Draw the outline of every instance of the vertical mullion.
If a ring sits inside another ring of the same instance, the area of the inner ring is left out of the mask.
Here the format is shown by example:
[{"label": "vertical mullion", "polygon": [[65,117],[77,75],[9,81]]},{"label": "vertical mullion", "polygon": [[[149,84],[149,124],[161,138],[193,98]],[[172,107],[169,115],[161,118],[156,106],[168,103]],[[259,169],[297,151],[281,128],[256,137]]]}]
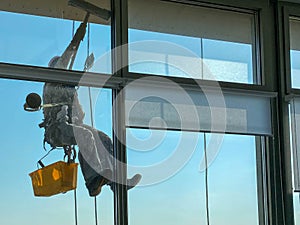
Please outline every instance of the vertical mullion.
[{"label": "vertical mullion", "polygon": [[117,162],[115,165],[116,169],[115,170],[115,178],[117,182],[114,185],[114,203],[115,213],[114,211],[115,219],[115,225],[128,225],[128,214],[127,197],[127,193],[126,186],[121,184],[126,184],[127,175],[126,158],[126,149],[125,140],[126,136],[124,122],[125,121],[124,117],[124,113],[123,94],[118,90],[113,90],[113,99],[114,103],[113,112],[113,130],[114,156]]},{"label": "vertical mullion", "polygon": [[[126,185],[121,185],[126,183],[127,176],[126,157],[126,137],[125,122],[124,113],[125,109],[124,98],[121,90],[114,89],[112,94],[113,108],[113,134],[114,156],[116,161],[115,166],[115,172],[114,176],[117,181],[114,185],[114,220],[115,225],[128,225],[128,217],[127,194]],[[125,12],[126,8],[124,5],[127,5],[127,2],[123,0],[111,0],[112,16],[112,56],[113,76],[118,77],[123,77],[124,70],[123,67],[123,48],[124,42],[123,40],[124,36],[123,31],[128,29],[123,27],[124,25],[124,18],[127,18],[127,12]]]},{"label": "vertical mullion", "polygon": [[257,136],[256,138],[255,136],[256,142],[256,158],[257,172],[256,170],[257,178],[257,184],[258,202],[258,206],[259,224],[262,225],[267,225],[268,223],[267,196],[267,185],[266,181],[267,179],[265,157],[266,149],[265,137],[261,137]]},{"label": "vertical mullion", "polygon": [[285,79],[286,85],[284,86],[286,90],[285,91],[286,94],[291,94],[292,92],[292,76],[291,71],[292,73],[291,66],[290,47],[290,23],[289,14],[288,10],[284,7],[283,6],[281,14],[283,18],[282,17],[283,28],[281,29],[282,31],[282,43],[284,43],[283,49],[283,53],[284,59],[282,65],[282,70],[284,75],[285,73]]},{"label": "vertical mullion", "polygon": [[122,18],[121,11],[121,0],[111,0],[111,11],[112,9],[111,24],[112,28],[111,29],[111,35],[112,55],[111,53],[112,61],[112,72],[113,76],[121,76],[121,72],[120,68],[122,67],[122,56],[120,50],[122,49],[118,46],[122,46],[122,40],[121,35],[120,35],[122,31],[121,22]]},{"label": "vertical mullion", "polygon": [[279,146],[278,146],[280,150],[279,154],[280,158],[277,163],[277,167],[281,168],[282,186],[282,193],[283,197],[282,202],[283,208],[282,208],[284,220],[285,224],[294,224],[293,198],[292,179],[291,153],[290,144],[290,137],[289,114],[289,104],[286,98],[291,89],[290,71],[289,52],[289,17],[287,12],[283,6],[276,1],[276,10],[277,38],[278,60],[277,76],[278,84],[278,128],[278,132]]}]

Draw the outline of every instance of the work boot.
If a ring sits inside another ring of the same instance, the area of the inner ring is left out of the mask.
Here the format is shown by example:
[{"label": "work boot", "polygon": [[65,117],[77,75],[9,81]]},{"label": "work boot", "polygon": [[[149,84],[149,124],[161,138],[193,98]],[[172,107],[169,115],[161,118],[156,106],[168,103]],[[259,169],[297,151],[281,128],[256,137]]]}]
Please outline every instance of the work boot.
[{"label": "work boot", "polygon": [[86,182],[86,186],[88,190],[89,194],[91,197],[96,196],[100,194],[101,190],[104,185],[109,183],[112,175],[112,171],[110,170],[106,170],[102,172],[102,175],[104,176],[98,175],[90,180],[91,181]]},{"label": "work boot", "polygon": [[[142,175],[140,174],[135,174],[132,178],[128,179],[127,180],[127,185],[126,183],[127,191],[135,187],[140,181],[142,177]],[[115,191],[115,182],[109,182],[111,183],[107,183],[110,187],[113,192]]]},{"label": "work boot", "polygon": [[142,177],[142,175],[140,174],[135,174],[131,179],[127,179],[127,183],[126,187],[127,185],[127,190],[129,190],[135,187],[140,181]]},{"label": "work boot", "polygon": [[86,186],[88,190],[89,194],[91,197],[99,195],[101,191],[103,184],[104,186],[107,182],[107,180],[101,176],[99,175],[97,176],[93,179],[90,182],[86,183]]}]

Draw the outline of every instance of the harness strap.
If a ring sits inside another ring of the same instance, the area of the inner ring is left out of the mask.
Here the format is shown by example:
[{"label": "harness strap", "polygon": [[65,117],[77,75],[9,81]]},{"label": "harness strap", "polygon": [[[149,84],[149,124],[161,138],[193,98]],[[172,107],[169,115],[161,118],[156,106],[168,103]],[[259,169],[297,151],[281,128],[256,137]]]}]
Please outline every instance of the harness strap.
[{"label": "harness strap", "polygon": [[68,145],[67,145],[63,147],[65,155],[64,156],[64,161],[67,157],[67,162],[70,163],[74,163],[77,155],[76,152],[75,146],[73,145],[74,146]]}]

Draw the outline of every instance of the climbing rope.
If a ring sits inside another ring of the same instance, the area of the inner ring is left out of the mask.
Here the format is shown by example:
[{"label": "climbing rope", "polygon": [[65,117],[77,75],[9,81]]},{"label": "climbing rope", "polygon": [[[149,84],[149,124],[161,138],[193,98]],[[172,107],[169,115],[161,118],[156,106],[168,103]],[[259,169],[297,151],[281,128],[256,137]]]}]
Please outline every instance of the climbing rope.
[{"label": "climbing rope", "polygon": [[74,190],[74,198],[75,212],[75,225],[79,224],[78,223],[78,216],[77,201],[77,192],[75,188]]},{"label": "climbing rope", "polygon": [[[91,88],[92,87],[88,86],[89,103],[90,109],[90,114],[91,124],[94,129],[94,125],[93,108],[92,99]],[[87,38],[87,57],[91,56],[90,55],[90,23],[88,23]],[[97,198],[95,195],[94,200],[94,209],[95,221],[95,225],[98,225],[98,217],[97,202]],[[87,69],[88,71],[88,68]]]},{"label": "climbing rope", "polygon": [[[94,129],[94,120],[93,113],[92,98],[91,89],[89,86],[88,88],[89,102],[90,112],[91,124]],[[90,23],[88,23],[87,31],[87,58],[89,57],[90,53]],[[77,199],[76,188],[74,191],[74,196],[75,214],[75,224],[77,225],[78,223],[78,214],[77,203]],[[98,217],[97,202],[97,198],[95,195],[94,200],[94,204],[95,224],[98,225]],[[75,23],[73,20],[72,36],[74,36],[75,27]],[[73,61],[70,66],[73,66],[75,56],[73,59]],[[85,68],[85,71],[89,70],[87,69],[89,68]]]},{"label": "climbing rope", "polygon": [[206,204],[206,213],[207,225],[210,225],[210,218],[209,201],[209,193],[208,176],[208,167],[207,150],[207,146],[206,133],[204,133],[204,152],[205,168],[205,188]]},{"label": "climbing rope", "polygon": [[[75,188],[74,191],[74,206],[75,214],[74,212],[75,216],[74,214],[75,218],[75,225],[78,225],[78,214],[77,199],[77,192]],[[72,28],[72,38],[74,37],[75,31],[75,22],[73,19]]]}]

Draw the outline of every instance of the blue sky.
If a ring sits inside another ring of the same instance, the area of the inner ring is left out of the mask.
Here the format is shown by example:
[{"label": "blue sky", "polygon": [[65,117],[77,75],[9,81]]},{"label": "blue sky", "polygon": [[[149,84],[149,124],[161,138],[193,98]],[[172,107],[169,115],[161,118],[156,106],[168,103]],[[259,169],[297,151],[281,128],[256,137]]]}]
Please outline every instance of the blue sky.
[{"label": "blue sky", "polygon": [[[28,113],[23,110],[23,105],[27,94],[34,92],[42,94],[43,83],[0,79],[1,120],[2,130],[0,138],[2,161],[0,173],[1,181],[0,223],[12,225],[16,224],[33,225],[42,223],[46,225],[55,223],[66,224],[72,224],[74,219],[73,210],[73,193],[62,194],[48,198],[34,198],[32,188],[28,174],[36,169],[36,161],[45,154],[42,146],[43,142],[43,130],[37,126],[43,119],[42,112]],[[209,186],[211,214],[211,220],[213,224],[237,224],[249,225],[257,224],[258,216],[257,201],[255,137],[249,136],[226,135],[222,145],[220,153],[209,170]],[[129,217],[131,225],[170,224],[174,225],[185,224],[206,224],[205,213],[205,196],[204,173],[199,171],[199,166],[203,157],[204,139],[204,133],[199,133],[199,143],[192,157],[180,172],[160,183],[150,186],[136,188],[129,193]],[[0,38],[0,61],[4,62],[40,66],[47,66],[49,60],[55,55],[60,55],[69,43],[72,35],[72,21],[19,15],[4,12],[0,12],[1,20],[10,22],[0,24],[2,34]],[[242,82],[249,83],[253,81],[251,46],[226,42],[210,40],[204,40],[207,54],[206,60],[210,60],[212,69],[216,63],[224,62],[231,68],[237,65],[242,65],[247,69],[242,71]],[[128,148],[128,163],[134,165],[147,165],[159,162],[170,155],[175,149],[182,133],[169,130],[162,144],[148,152],[140,152]],[[111,91],[106,89],[99,94],[99,89],[92,88],[92,97],[95,101],[95,127],[112,136]],[[200,38],[195,38],[141,31],[130,30],[130,41],[152,40],[169,41],[182,46],[194,52],[197,56],[201,56]],[[90,51],[98,58],[110,49],[110,26],[91,25]],[[78,188],[79,224],[93,224],[93,199],[88,196],[80,171],[79,173]],[[113,194],[106,186],[98,199],[99,224],[113,224]],[[86,123],[90,124],[90,114],[88,101],[88,91],[86,87],[79,87],[79,96],[86,114]],[[73,69],[82,70],[87,51],[87,40],[85,39],[80,49]],[[146,63],[130,69],[136,72],[150,72],[157,71],[165,75],[163,70],[158,69],[157,65]],[[49,156],[44,162],[48,164],[62,159],[63,155],[59,149]],[[142,138],[147,138],[149,132],[141,129],[134,132]],[[226,49],[230,49],[236,53],[231,55]],[[105,69],[96,72],[111,72]]]},{"label": "blue sky", "polygon": [[[31,92],[41,93],[43,84],[39,83],[1,79],[0,86],[1,102],[6,105],[1,110],[2,117],[1,124],[2,130],[0,139],[1,143],[1,154],[3,158],[2,167],[0,174],[2,181],[0,197],[1,219],[1,223],[6,224],[41,224],[42,221],[45,224],[61,223],[72,224],[74,219],[74,207],[73,192],[68,193],[47,198],[34,198],[29,173],[37,169],[36,162],[46,153],[43,149],[43,130],[37,126],[42,120],[42,112],[28,113],[23,110],[23,105],[27,94]],[[78,174],[78,186],[79,222],[84,223],[93,223],[93,199],[89,197],[84,185],[84,181],[80,171]],[[113,224],[113,196],[110,190],[105,187],[98,202],[99,212],[102,214],[98,221],[105,224]],[[46,165],[63,159],[63,153],[60,149],[50,154],[44,161]],[[100,129],[110,134],[111,120],[110,114],[105,112],[106,118],[102,120],[102,124],[96,123]],[[82,99],[87,92],[83,87],[80,91]],[[104,96],[100,101],[106,105],[110,105]],[[100,110],[98,110],[100,117],[104,115]],[[85,112],[88,114],[89,110],[85,108]],[[16,212],[19,212],[16,218]]]},{"label": "blue sky", "polygon": [[293,88],[300,88],[300,78],[299,80],[300,70],[299,64],[300,56],[300,51],[296,50],[292,50],[290,51],[291,65],[291,80],[292,84],[291,84]]}]

